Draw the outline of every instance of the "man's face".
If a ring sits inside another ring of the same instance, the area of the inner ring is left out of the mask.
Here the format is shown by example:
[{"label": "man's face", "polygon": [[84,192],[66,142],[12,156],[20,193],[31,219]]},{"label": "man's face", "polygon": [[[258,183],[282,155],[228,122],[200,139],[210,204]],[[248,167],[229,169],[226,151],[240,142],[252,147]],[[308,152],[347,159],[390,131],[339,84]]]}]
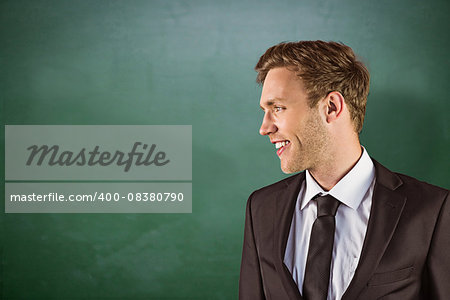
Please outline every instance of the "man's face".
[{"label": "man's face", "polygon": [[283,67],[271,69],[266,76],[264,83],[260,101],[260,105],[265,113],[260,130],[260,135],[267,135],[276,148],[281,162],[281,170],[286,173],[291,173],[313,168],[324,158],[326,147],[328,140],[328,133],[325,128],[324,121],[320,118],[317,105],[312,108],[309,107],[306,92],[301,81],[294,72]]}]

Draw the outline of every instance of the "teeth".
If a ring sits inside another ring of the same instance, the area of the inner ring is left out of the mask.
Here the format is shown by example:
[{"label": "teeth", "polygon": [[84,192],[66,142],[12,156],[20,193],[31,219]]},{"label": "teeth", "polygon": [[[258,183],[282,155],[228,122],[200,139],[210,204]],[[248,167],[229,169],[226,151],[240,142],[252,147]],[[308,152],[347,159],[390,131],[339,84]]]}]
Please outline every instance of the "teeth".
[{"label": "teeth", "polygon": [[289,144],[289,141],[282,141],[284,142],[279,142],[275,143],[276,150],[277,149],[278,149],[285,146],[285,145]]}]

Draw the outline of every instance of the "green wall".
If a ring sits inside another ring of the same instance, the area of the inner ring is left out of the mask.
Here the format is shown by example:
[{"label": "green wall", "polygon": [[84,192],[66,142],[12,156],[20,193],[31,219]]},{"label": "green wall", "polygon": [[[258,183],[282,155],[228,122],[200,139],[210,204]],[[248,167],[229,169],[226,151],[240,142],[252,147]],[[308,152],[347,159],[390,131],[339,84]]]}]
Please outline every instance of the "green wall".
[{"label": "green wall", "polygon": [[[0,75],[3,124],[193,124],[193,214],[1,214],[2,276],[3,299],[72,299],[95,298],[140,299],[236,299],[237,293],[245,204],[252,190],[283,178],[273,146],[257,133],[263,115],[258,106],[260,89],[255,82],[254,64],[266,48],[280,41],[310,39],[337,40],[350,45],[368,65],[372,78],[365,125],[361,138],[370,154],[389,168],[444,187],[450,188],[449,170],[450,134],[447,93],[449,78],[449,1],[324,1],[250,1],[162,1],[21,1],[13,0],[0,3],[1,24]],[[4,163],[3,146],[1,150],[2,170]]]}]

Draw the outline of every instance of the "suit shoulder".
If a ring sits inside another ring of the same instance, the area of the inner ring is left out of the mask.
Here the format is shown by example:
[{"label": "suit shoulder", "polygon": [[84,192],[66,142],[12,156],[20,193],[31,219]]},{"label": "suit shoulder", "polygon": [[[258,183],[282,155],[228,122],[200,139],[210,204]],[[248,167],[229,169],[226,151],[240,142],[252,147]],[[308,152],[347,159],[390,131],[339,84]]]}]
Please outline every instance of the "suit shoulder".
[{"label": "suit shoulder", "polygon": [[444,199],[449,192],[447,189],[433,185],[410,176],[392,171],[388,169],[372,158],[375,167],[376,173],[376,180],[382,184],[390,189],[406,194],[408,198],[419,199]]},{"label": "suit shoulder", "polygon": [[268,220],[273,217],[273,215],[276,204],[281,203],[284,205],[294,199],[297,199],[296,194],[298,194],[302,181],[304,178],[304,173],[302,172],[261,188],[253,192],[250,196],[247,202],[247,210],[250,215],[252,215],[253,220]]},{"label": "suit shoulder", "polygon": [[285,190],[289,188],[296,188],[300,182],[304,179],[304,172],[302,172],[289,177],[269,185],[263,187],[259,189],[254,191],[250,196],[247,203],[249,207],[252,207],[252,211],[257,210],[264,207],[271,207],[276,199],[280,199],[276,196]]},{"label": "suit shoulder", "polygon": [[272,193],[277,192],[285,188],[296,180],[301,180],[301,177],[302,179],[304,173],[303,172],[291,176],[287,178],[283,179],[279,181],[263,187],[254,191],[251,196],[257,197],[263,195],[267,195]]},{"label": "suit shoulder", "polygon": [[445,197],[449,192],[449,190],[438,186],[433,185],[410,176],[404,174],[398,173],[394,173],[403,181],[403,189],[410,191],[410,194],[414,194],[422,196],[437,197],[442,196],[440,197]]},{"label": "suit shoulder", "polygon": [[406,204],[409,209],[413,211],[421,212],[421,215],[426,216],[438,216],[440,211],[447,201],[448,203],[449,191],[445,189],[428,183],[407,175],[399,173],[394,173],[403,183],[395,190],[405,196],[407,200]]}]

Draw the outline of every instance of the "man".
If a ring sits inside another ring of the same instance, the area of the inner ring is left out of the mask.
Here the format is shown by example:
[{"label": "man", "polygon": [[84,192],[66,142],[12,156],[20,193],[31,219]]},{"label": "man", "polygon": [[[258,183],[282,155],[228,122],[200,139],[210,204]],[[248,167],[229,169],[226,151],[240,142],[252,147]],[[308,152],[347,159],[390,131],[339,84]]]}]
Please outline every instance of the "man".
[{"label": "man", "polygon": [[255,68],[258,73],[257,81],[263,84],[260,105],[265,114],[259,133],[267,136],[274,145],[285,173],[305,171],[256,191],[250,196],[247,204],[242,261],[239,286],[239,299],[308,299],[450,299],[450,203],[448,190],[433,186],[402,174],[393,173],[371,158],[359,142],[359,133],[362,129],[369,86],[369,73],[362,63],[356,59],[352,49],[340,43],[317,41],[303,41],[279,44],[268,49],[260,59]]}]

